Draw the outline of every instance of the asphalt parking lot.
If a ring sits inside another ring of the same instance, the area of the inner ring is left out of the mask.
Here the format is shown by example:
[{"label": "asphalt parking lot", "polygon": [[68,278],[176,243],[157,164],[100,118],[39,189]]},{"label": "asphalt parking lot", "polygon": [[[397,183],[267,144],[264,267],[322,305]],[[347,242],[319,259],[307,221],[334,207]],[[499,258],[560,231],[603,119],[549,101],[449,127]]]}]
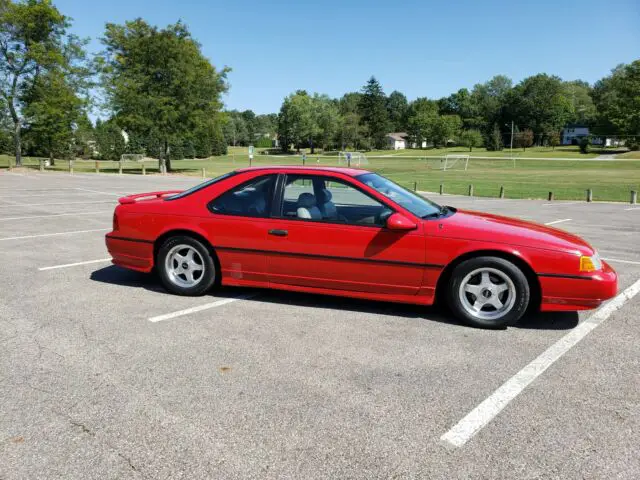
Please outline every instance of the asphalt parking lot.
[{"label": "asphalt parking lot", "polygon": [[[187,187],[199,182],[198,178],[0,172],[0,479],[90,478],[443,478],[640,478],[640,320],[640,295],[625,300],[595,321],[592,312],[535,315],[506,330],[488,331],[464,327],[436,309],[271,291],[223,290],[198,299],[169,296],[153,277],[110,266],[104,243],[118,195]],[[530,219],[580,234],[595,246],[619,273],[621,293],[640,279],[640,206],[608,203],[556,202],[433,196],[440,203]],[[456,447],[442,438],[469,413],[544,352],[591,319],[594,328],[529,383],[464,444]]]}]

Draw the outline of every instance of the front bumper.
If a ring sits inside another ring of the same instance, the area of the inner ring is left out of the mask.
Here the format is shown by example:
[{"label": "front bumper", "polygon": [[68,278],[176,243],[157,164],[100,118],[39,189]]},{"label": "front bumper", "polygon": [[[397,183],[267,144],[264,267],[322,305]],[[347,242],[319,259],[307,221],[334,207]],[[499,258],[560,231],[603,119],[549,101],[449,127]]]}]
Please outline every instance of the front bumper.
[{"label": "front bumper", "polygon": [[588,275],[577,277],[539,277],[542,296],[541,311],[566,311],[585,310],[597,308],[605,301],[615,296],[618,291],[618,274],[603,260],[603,269]]},{"label": "front bumper", "polygon": [[105,241],[107,249],[112,257],[112,263],[119,266],[130,269],[143,272],[149,272],[153,269],[154,246],[152,241],[140,239],[128,238],[120,236],[115,232],[110,232],[105,237]]}]

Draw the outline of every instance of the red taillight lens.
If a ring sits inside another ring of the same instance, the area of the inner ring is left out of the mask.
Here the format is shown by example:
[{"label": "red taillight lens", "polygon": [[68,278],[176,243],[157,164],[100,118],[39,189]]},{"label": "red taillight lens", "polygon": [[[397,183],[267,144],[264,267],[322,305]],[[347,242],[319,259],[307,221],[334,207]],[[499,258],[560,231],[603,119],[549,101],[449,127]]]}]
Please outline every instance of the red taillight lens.
[{"label": "red taillight lens", "polygon": [[113,231],[117,231],[119,229],[118,218],[117,214],[114,210],[113,219]]}]

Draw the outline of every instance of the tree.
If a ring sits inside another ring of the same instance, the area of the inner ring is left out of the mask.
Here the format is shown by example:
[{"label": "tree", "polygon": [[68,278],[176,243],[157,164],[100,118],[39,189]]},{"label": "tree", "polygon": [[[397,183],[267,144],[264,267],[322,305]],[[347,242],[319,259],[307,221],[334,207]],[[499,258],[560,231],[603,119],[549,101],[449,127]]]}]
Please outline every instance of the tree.
[{"label": "tree", "polygon": [[438,107],[435,101],[424,98],[419,98],[410,104],[408,115],[408,133],[411,140],[417,145],[422,146],[423,142],[432,139],[435,125],[438,118]]},{"label": "tree", "polygon": [[119,160],[126,151],[126,145],[122,131],[112,118],[104,123],[98,118],[95,128],[95,137],[97,153],[98,158],[105,160]]},{"label": "tree", "polygon": [[446,147],[449,142],[457,137],[463,122],[458,115],[443,115],[438,117],[434,125],[432,134],[434,143],[434,146],[442,145]]},{"label": "tree", "polygon": [[367,83],[362,89],[362,95],[359,108],[361,114],[362,122],[367,126],[372,145],[376,148],[380,149],[384,148],[386,140],[386,136],[389,132],[389,119],[386,107],[386,97],[379,82],[372,76]]},{"label": "tree", "polygon": [[611,75],[596,82],[592,94],[597,110],[597,132],[604,135],[615,135],[640,136],[640,59],[626,65],[620,65],[612,70]]},{"label": "tree", "polygon": [[497,151],[502,150],[503,146],[502,135],[500,130],[497,124],[494,124],[491,133],[489,137],[489,143],[487,143],[487,150]]},{"label": "tree", "polygon": [[314,136],[316,127],[314,123],[313,105],[313,101],[306,91],[300,90],[285,98],[280,111],[278,123],[278,134],[281,141],[281,146],[284,151],[288,151],[289,147],[293,144],[298,151],[304,143]]},{"label": "tree", "polygon": [[386,105],[389,121],[392,129],[397,132],[404,131],[407,127],[407,123],[408,103],[405,95],[397,91],[393,91],[386,100]]},{"label": "tree", "polygon": [[571,104],[572,114],[568,122],[587,126],[594,123],[596,116],[596,109],[591,96],[592,89],[588,83],[580,80],[564,82],[565,93]]},{"label": "tree", "polygon": [[226,75],[230,69],[226,67],[219,71],[201,54],[200,46],[191,36],[186,26],[179,22],[162,29],[151,26],[140,18],[122,25],[107,24],[105,35],[102,40],[106,50],[99,59],[102,82],[109,105],[113,111],[115,121],[131,135],[143,137],[148,151],[158,156],[161,171],[171,170],[170,145],[181,145],[184,138],[197,131],[221,131],[221,94],[227,90]]},{"label": "tree", "polygon": [[319,145],[326,151],[333,143],[339,128],[339,112],[336,103],[327,96],[323,95],[314,94],[313,101],[313,114],[315,118],[316,133],[313,139],[312,152],[313,154],[313,147]]},{"label": "tree", "polygon": [[55,72],[64,75],[72,71],[79,61],[83,60],[83,43],[74,36],[67,34],[67,29],[70,25],[68,19],[57,10],[50,0],[26,0],[20,1],[0,0],[0,95],[3,99],[10,114],[16,161],[16,165],[22,165],[22,132],[25,124],[24,109],[29,98],[33,98],[32,94],[37,78]]},{"label": "tree", "polygon": [[475,129],[461,131],[459,139],[461,144],[469,148],[470,153],[473,147],[479,147],[483,145],[483,137],[480,131]]},{"label": "tree", "polygon": [[525,129],[524,131],[520,132],[515,135],[514,142],[517,146],[523,148],[526,152],[526,148],[533,145],[534,137],[534,132],[530,129]]},{"label": "tree", "polygon": [[466,127],[478,128],[483,134],[487,140],[487,145],[495,144],[491,139],[494,133],[494,126],[503,124],[512,119],[506,118],[505,111],[505,105],[512,88],[512,80],[503,75],[498,75],[483,84],[476,84],[471,93],[471,97],[469,101],[472,111],[475,115],[473,122],[467,120]]},{"label": "tree", "polygon": [[57,71],[49,71],[37,77],[25,97],[24,117],[29,125],[27,133],[37,146],[36,151],[49,157],[52,165],[56,156],[71,158],[75,155],[74,138],[74,132],[84,113],[84,102],[76,94],[63,75]]},{"label": "tree", "polygon": [[559,145],[561,140],[560,133],[556,131],[552,132],[547,135],[549,143],[552,147],[555,151],[555,147]]},{"label": "tree", "polygon": [[566,87],[559,77],[542,74],[538,74],[525,79],[516,86],[509,94],[507,101],[507,108],[510,118],[518,125],[532,130],[540,139],[545,132],[559,130],[569,121],[573,114],[573,109],[571,101],[568,96]]}]

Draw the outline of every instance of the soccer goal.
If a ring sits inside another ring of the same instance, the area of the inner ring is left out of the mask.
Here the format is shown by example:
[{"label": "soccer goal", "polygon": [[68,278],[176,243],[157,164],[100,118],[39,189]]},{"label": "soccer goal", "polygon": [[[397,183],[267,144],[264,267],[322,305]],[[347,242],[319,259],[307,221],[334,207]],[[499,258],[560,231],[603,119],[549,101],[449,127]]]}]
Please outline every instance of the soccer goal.
[{"label": "soccer goal", "polygon": [[359,152],[344,152],[340,151],[338,158],[338,164],[346,166],[353,166],[358,167],[362,165],[370,165],[366,157],[363,153]]},{"label": "soccer goal", "polygon": [[142,154],[122,154],[121,157],[120,161],[125,162],[129,161],[130,162],[140,162],[144,159],[144,155]]},{"label": "soccer goal", "polygon": [[454,169],[462,169],[466,171],[468,169],[469,155],[446,155],[442,161],[441,159],[441,164],[440,168],[444,171]]}]

